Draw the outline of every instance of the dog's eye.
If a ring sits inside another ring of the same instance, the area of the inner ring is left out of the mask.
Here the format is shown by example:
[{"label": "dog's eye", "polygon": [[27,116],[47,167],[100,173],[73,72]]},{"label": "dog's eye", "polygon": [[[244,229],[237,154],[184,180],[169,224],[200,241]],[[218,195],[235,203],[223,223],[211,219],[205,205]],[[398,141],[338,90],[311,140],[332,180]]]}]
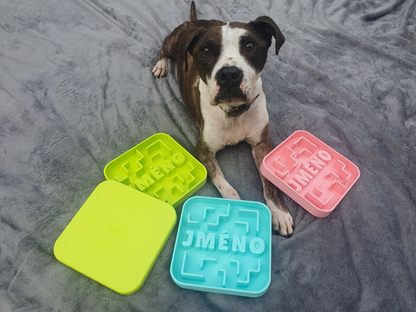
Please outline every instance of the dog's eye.
[{"label": "dog's eye", "polygon": [[201,54],[202,52],[203,56],[207,57],[211,55],[211,52],[208,47],[203,47],[201,50]]},{"label": "dog's eye", "polygon": [[246,45],[246,50],[247,52],[251,52],[255,49],[255,45],[254,43],[250,41],[251,42],[247,42]]}]

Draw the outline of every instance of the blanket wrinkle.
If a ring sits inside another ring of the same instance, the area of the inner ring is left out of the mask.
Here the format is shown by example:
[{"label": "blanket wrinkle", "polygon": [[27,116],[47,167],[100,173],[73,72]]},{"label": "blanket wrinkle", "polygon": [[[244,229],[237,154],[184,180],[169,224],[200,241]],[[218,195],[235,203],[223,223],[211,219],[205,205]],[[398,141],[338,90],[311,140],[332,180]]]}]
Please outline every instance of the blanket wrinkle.
[{"label": "blanket wrinkle", "polygon": [[84,4],[94,11],[96,12],[102,17],[115,26],[124,31],[124,27],[123,26],[117,19],[114,12],[114,8],[107,7],[103,5],[101,5],[100,1],[98,1],[90,0],[92,1],[84,0],[79,1]]},{"label": "blanket wrinkle", "polygon": [[[362,17],[363,20],[368,21],[372,21],[378,19],[387,15],[397,8],[403,4],[407,0],[396,0],[391,3],[372,12],[364,14]],[[409,3],[413,2],[412,0],[408,1]]]},{"label": "blanket wrinkle", "polygon": [[410,31],[408,30],[412,27],[415,28],[415,24],[416,20],[414,16],[415,15],[414,13],[416,9],[416,0],[412,1],[414,2],[409,2],[409,3],[405,14],[406,18],[404,18],[401,24],[401,31],[399,34],[405,39],[410,41],[410,43],[415,43],[416,41],[416,36]]}]

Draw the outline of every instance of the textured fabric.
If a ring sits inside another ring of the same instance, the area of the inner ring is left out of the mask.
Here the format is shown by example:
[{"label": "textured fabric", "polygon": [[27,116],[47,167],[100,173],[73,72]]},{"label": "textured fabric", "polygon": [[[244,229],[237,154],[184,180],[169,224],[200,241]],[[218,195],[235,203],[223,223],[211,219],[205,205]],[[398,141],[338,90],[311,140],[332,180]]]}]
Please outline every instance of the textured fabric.
[{"label": "textured fabric", "polygon": [[[173,62],[167,79],[155,80],[151,73],[163,40],[176,26],[189,19],[190,1],[134,0],[37,1],[3,0],[0,4],[0,311],[414,311],[416,302],[416,0],[354,0],[250,1],[228,0],[196,1],[198,18],[248,22],[267,14],[278,24],[287,40],[276,57],[271,48],[262,78],[268,102],[271,143],[276,146],[296,130],[302,129],[310,132],[356,164],[361,169],[361,177],[333,212],[324,219],[314,217],[284,194],[283,199],[294,218],[295,230],[291,239],[274,236],[272,242],[272,274],[270,287],[266,294],[256,299],[185,290],[177,286],[170,276],[169,269],[177,227],[173,231],[142,288],[132,296],[119,295],[58,262],[53,255],[54,242],[97,185],[104,180],[103,171],[105,164],[153,134],[164,131],[191,153],[199,135],[181,100]],[[227,179],[243,199],[264,202],[261,184],[248,144],[243,143],[221,151],[217,157]],[[196,195],[220,197],[213,183],[209,181]]]}]

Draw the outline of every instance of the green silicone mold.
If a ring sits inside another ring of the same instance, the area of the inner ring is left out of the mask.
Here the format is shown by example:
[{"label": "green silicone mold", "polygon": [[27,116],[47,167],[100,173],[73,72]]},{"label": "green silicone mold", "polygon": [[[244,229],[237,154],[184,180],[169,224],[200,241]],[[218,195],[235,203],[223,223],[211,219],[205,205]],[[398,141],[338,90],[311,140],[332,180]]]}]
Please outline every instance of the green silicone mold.
[{"label": "green silicone mold", "polygon": [[188,152],[167,134],[159,133],[150,137],[128,151],[107,164],[104,170],[104,174],[107,180],[114,180],[152,196],[169,204],[176,208],[178,206],[205,184],[207,176],[207,169]]}]

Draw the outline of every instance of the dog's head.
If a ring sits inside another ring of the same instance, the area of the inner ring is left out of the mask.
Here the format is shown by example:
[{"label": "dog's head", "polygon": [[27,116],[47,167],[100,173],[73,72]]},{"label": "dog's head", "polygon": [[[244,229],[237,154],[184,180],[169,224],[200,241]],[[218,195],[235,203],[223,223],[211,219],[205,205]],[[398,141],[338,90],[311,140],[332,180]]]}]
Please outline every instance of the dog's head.
[{"label": "dog's head", "polygon": [[272,37],[275,37],[275,51],[277,55],[285,39],[279,28],[271,18],[263,16],[250,23],[225,23],[209,27],[202,27],[191,23],[189,28],[179,45],[179,52],[187,59],[188,50],[193,58],[197,70],[201,79],[208,89],[210,104],[214,106],[218,106],[231,117],[237,117],[247,110],[258,95],[255,91],[255,85],[261,75],[267,59],[267,52],[272,42]]}]

